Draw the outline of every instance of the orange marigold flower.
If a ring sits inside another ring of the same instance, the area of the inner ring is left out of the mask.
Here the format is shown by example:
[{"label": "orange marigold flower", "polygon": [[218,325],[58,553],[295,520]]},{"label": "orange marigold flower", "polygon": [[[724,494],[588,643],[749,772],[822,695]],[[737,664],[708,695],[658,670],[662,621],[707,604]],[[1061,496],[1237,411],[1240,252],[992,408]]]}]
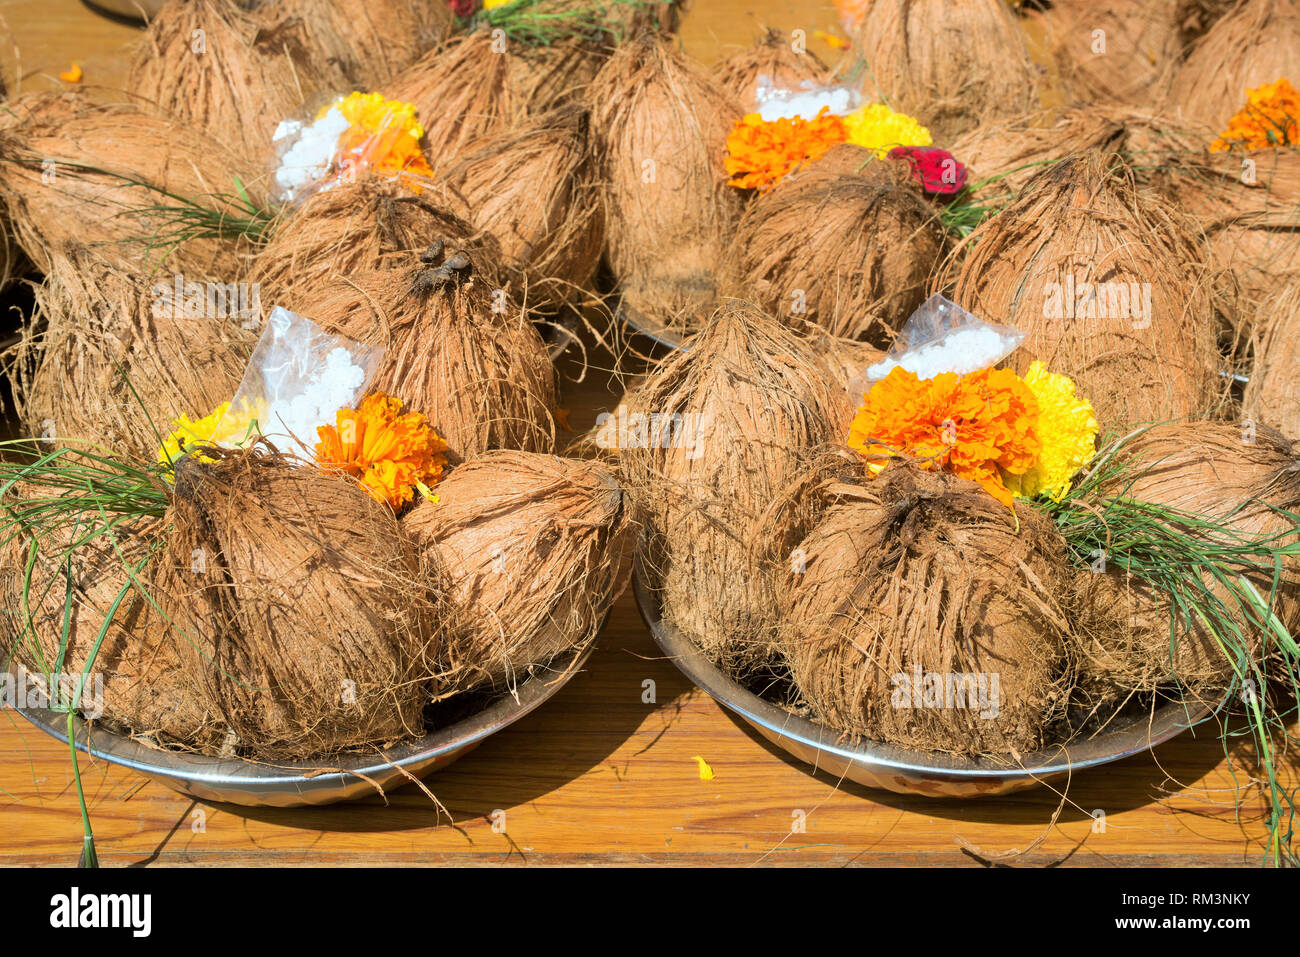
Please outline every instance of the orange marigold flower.
[{"label": "orange marigold flower", "polygon": [[799,167],[820,157],[833,146],[847,140],[848,132],[843,120],[824,109],[811,121],[798,117],[766,121],[757,113],[748,114],[738,121],[728,136],[725,166],[733,186],[766,192]]},{"label": "orange marigold flower", "polygon": [[411,412],[402,414],[402,401],[379,392],[363,398],[360,410],[339,409],[335,424],[317,427],[319,442],[315,449],[317,463],[324,468],[345,472],[357,478],[376,499],[386,502],[396,510],[412,499],[416,484],[436,484],[446,463],[444,452],[448,449],[445,441],[433,431],[422,414]]},{"label": "orange marigold flower", "polygon": [[1227,127],[1211,145],[1211,153],[1234,149],[1259,149],[1300,145],[1300,94],[1285,77],[1274,82],[1247,91],[1248,101],[1230,120]]},{"label": "orange marigold flower", "polygon": [[870,390],[851,425],[847,444],[865,455],[879,457],[906,455],[921,460],[926,468],[941,468],[978,483],[1009,508],[1012,504],[1012,493],[1003,483],[1003,473],[1019,476],[1034,466],[1042,448],[1036,429],[1039,418],[1038,401],[1030,388],[1010,370],[986,369],[960,377],[949,372],[924,380],[898,366]]}]

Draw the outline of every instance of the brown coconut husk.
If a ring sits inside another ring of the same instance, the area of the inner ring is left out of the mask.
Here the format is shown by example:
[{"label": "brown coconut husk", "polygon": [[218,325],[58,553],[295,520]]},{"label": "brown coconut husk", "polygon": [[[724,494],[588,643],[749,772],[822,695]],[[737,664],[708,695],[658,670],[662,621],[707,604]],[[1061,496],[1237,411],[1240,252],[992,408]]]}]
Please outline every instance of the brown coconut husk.
[{"label": "brown coconut husk", "polygon": [[[556,389],[554,368],[540,334],[520,308],[473,276],[472,258],[456,250],[443,259],[441,249],[432,251],[413,267],[358,274],[324,286],[317,297],[304,298],[302,312],[329,331],[385,348],[385,358],[370,388],[402,399],[407,410],[422,413],[447,442],[453,459],[468,458],[497,447],[547,453],[554,451]],[[463,269],[452,268],[462,255]]]},{"label": "brown coconut husk", "polygon": [[[1043,360],[1051,370],[1073,377],[1081,394],[1091,398],[1104,431],[1203,413],[1215,407],[1220,387],[1210,287],[1201,252],[1180,216],[1153,196],[1139,193],[1130,175],[1117,168],[1115,157],[1092,151],[1063,161],[1034,177],[1011,206],[980,226],[963,245],[971,248],[955,271],[954,300],[987,321],[1010,325],[1029,334],[1010,359],[1021,374],[1033,360]],[[1062,300],[1071,275],[1075,284],[1076,314],[1081,283],[1150,283],[1151,314],[1135,318],[1131,300],[1127,316],[1121,302],[1104,301],[1105,318],[1067,318],[1044,314],[1057,311],[1050,296],[1056,283]]]},{"label": "brown coconut husk", "polygon": [[717,278],[724,250],[740,210],[740,195],[727,184],[723,162],[727,135],[744,109],[701,67],[657,35],[644,34],[618,49],[601,70],[588,93],[595,155],[601,158],[607,216],[606,253],[622,294],[622,310],[642,328],[691,331],[716,307],[718,297]]},{"label": "brown coconut husk", "polygon": [[1037,106],[1036,75],[1025,47],[1024,37],[1013,13],[1002,0],[879,0],[871,5],[853,39],[868,62],[862,89],[869,100],[884,100],[895,110],[914,116],[929,129],[940,144],[981,122],[1024,113]]},{"label": "brown coconut husk", "polygon": [[1068,95],[1074,102],[1089,103],[1148,105],[1164,97],[1180,57],[1182,47],[1175,0],[1111,0],[1103,5],[1083,0],[1057,0],[1042,14],[1048,51],[1058,65]]},{"label": "brown coconut husk", "polygon": [[173,277],[157,277],[165,290],[103,262],[82,247],[70,246],[50,258],[47,280],[36,289],[37,314],[44,324],[31,324],[18,347],[14,363],[17,408],[32,435],[66,442],[70,448],[103,447],[137,461],[152,462],[173,421],[182,415],[200,418],[234,395],[257,337],[255,324],[235,316],[186,316],[183,303],[175,302]]},{"label": "brown coconut husk", "polygon": [[1300,438],[1300,278],[1276,291],[1272,298],[1264,303],[1261,313],[1268,321],[1260,326],[1254,346],[1254,361],[1243,400],[1244,414],[1256,423],[1277,429],[1289,438]]},{"label": "brown coconut husk", "polygon": [[511,132],[494,137],[445,173],[445,180],[464,197],[470,210],[470,222],[494,238],[507,266],[522,279],[522,295],[528,307],[553,310],[580,297],[589,286],[601,258],[604,236],[604,209],[587,144],[585,114],[573,106],[529,121]]},{"label": "brown coconut husk", "polygon": [[821,86],[831,82],[831,71],[816,55],[808,51],[796,52],[789,34],[768,27],[753,46],[739,51],[719,61],[714,67],[714,75],[731,96],[749,110],[756,108],[756,95],[759,76],[765,76],[778,88],[800,90],[806,85]]},{"label": "brown coconut husk", "polygon": [[865,369],[885,359],[887,353],[869,344],[850,339],[831,336],[816,326],[808,329],[808,344],[819,357],[828,371],[830,381],[841,388],[847,400],[842,407],[843,418],[837,423],[836,434],[842,439],[848,436],[849,427],[858,407],[865,400],[865,394],[855,390]]},{"label": "brown coconut husk", "polygon": [[207,465],[187,456],[176,465],[175,499],[168,516],[175,529],[159,564],[172,601],[192,611],[178,626],[172,641],[212,707],[232,729],[239,755],[264,760],[289,760],[321,757],[347,749],[383,745],[424,732],[422,714],[439,642],[436,607],[421,573],[419,560],[400,532],[393,512],[347,476],[292,465],[280,457],[253,450],[222,455]]},{"label": "brown coconut husk", "polygon": [[255,10],[272,30],[301,26],[305,50],[315,65],[327,67],[341,93],[343,85],[358,90],[373,90],[386,83],[445,38],[454,28],[454,17],[449,3],[421,3],[416,0],[272,0]]},{"label": "brown coconut husk", "polygon": [[[1229,529],[1253,539],[1269,539],[1270,547],[1295,547],[1297,528],[1278,508],[1294,513],[1300,506],[1300,468],[1289,440],[1269,427],[1184,421],[1151,428],[1128,441],[1119,454],[1127,467],[1103,489],[1103,495],[1137,500],[1216,520]],[[1081,668],[1128,691],[1148,691],[1177,684],[1208,700],[1227,688],[1233,679],[1235,660],[1201,624],[1189,622],[1168,595],[1112,566],[1104,575],[1079,573],[1088,579],[1084,593],[1121,627],[1095,635],[1081,646]],[[1300,624],[1300,561],[1285,558],[1274,593],[1274,566],[1243,562],[1225,567],[1222,573],[1246,577],[1265,600],[1273,599],[1273,611],[1290,632]],[[1256,655],[1261,636],[1226,588],[1205,581],[1253,643],[1251,654]],[[1197,538],[1210,535],[1203,527],[1185,530]]]},{"label": "brown coconut husk", "polygon": [[[24,532],[17,531],[0,546],[0,597],[9,612],[0,644],[0,664],[10,656],[33,674],[47,675],[54,670],[63,644],[63,674],[81,674],[115,602],[131,580],[130,570],[142,562],[165,530],[161,520],[145,517],[118,524],[112,541],[103,535],[73,548],[73,539],[85,537],[104,523],[98,515],[83,515],[56,527],[39,520]],[[214,749],[225,733],[217,716],[207,709],[171,644],[163,615],[149,599],[159,600],[148,583],[150,565],[139,574],[146,582],[144,590],[132,589],[117,607],[90,670],[89,692],[102,681],[102,714],[97,720],[149,743],[189,749]],[[23,500],[33,494],[52,495],[57,491],[18,486],[7,499],[13,515],[23,515]],[[64,645],[64,624],[69,571],[73,595]],[[40,544],[34,555],[30,549],[34,539]]]},{"label": "brown coconut husk", "polygon": [[505,55],[508,60],[508,81],[513,106],[521,117],[539,116],[566,106],[585,104],[588,89],[603,63],[608,59],[610,48],[603,43],[587,37],[574,37],[539,46],[513,45]]},{"label": "brown coconut husk", "polygon": [[239,176],[256,202],[258,196],[243,162],[217,142],[178,121],[161,117],[131,105],[93,106],[81,101],[74,111],[65,97],[32,97],[23,106],[25,121],[0,134],[0,195],[7,206],[17,240],[40,271],[49,272],[47,251],[71,242],[81,243],[118,267],[135,271],[164,269],[234,281],[241,272],[251,244],[241,240],[196,234],[179,242],[182,229],[165,209],[188,201],[220,215],[243,216],[235,179]]},{"label": "brown coconut husk", "polygon": [[[799,545],[785,589],[782,643],[796,683],[818,721],[841,732],[921,750],[1018,756],[1044,746],[1047,730],[1063,712],[1072,677],[1066,659],[1065,544],[1049,520],[1032,507],[1018,506],[1014,514],[973,482],[903,462],[893,463],[873,479],[858,461],[815,490],[822,517]],[[996,709],[924,699],[927,676],[983,676],[987,706],[991,704],[993,674],[998,678]],[[923,706],[915,707],[912,683]]]},{"label": "brown coconut husk", "polygon": [[[949,149],[968,169],[968,180],[977,198],[1001,197],[1010,199],[1047,165],[1068,155],[1092,149],[1104,150],[1118,147],[1124,135],[1124,126],[1118,121],[1090,108],[1040,112],[1005,119],[976,127],[954,141]],[[995,177],[991,182],[980,185],[981,181]]]},{"label": "brown coconut husk", "polygon": [[515,99],[514,89],[510,81],[510,58],[489,32],[479,31],[463,36],[454,36],[421,58],[386,84],[383,91],[390,98],[413,104],[424,128],[429,162],[437,173],[484,145],[491,136],[508,131],[522,109]]},{"label": "brown coconut husk", "polygon": [[257,253],[250,278],[260,285],[266,306],[281,305],[293,310],[317,296],[325,284],[363,272],[404,266],[435,242],[469,250],[483,279],[495,285],[506,286],[511,277],[498,267],[503,255],[493,238],[466,221],[472,213],[465,198],[443,184],[422,181],[419,193],[390,178],[370,176],[313,195],[279,222],[271,240]]},{"label": "brown coconut husk", "polygon": [[765,533],[762,517],[774,495],[793,480],[807,454],[836,438],[847,413],[848,397],[829,379],[827,367],[809,344],[752,305],[733,301],[714,315],[703,331],[686,341],[685,350],[668,357],[629,398],[629,416],[641,416],[619,457],[620,469],[648,535],[642,556],[662,598],[665,619],[682,629],[714,663],[738,672],[774,654],[775,602],[771,569],[755,558],[755,545]]},{"label": "brown coconut husk", "polygon": [[438,564],[447,569],[449,602],[456,622],[443,656],[444,679],[457,689],[484,688],[512,691],[529,674],[542,674],[555,658],[593,642],[606,614],[626,586],[633,541],[631,511],[611,469],[599,463],[503,449],[490,452],[454,469],[437,487],[438,503],[422,502],[402,518],[402,528],[418,548],[433,553]]},{"label": "brown coconut husk", "polygon": [[[147,28],[129,69],[125,90],[200,131],[259,165],[269,166],[272,160],[272,136],[280,121],[297,117],[307,97],[327,80],[315,66],[299,29],[268,30],[256,16],[225,0],[168,0]],[[196,51],[195,44],[203,42],[203,51]]]},{"label": "brown coconut husk", "polygon": [[1240,2],[1240,0],[1175,0],[1176,18],[1180,31],[1180,37],[1183,47],[1187,48],[1202,37],[1220,20]]},{"label": "brown coconut husk", "polygon": [[[723,289],[733,295],[748,294],[769,313],[812,322],[836,336],[866,340],[885,347],[913,310],[925,299],[932,274],[945,249],[945,234],[934,209],[911,184],[905,163],[870,162],[857,173],[822,172],[821,159],[756,200],[747,209],[737,229]],[[852,146],[837,146],[825,155],[834,169],[842,152],[857,158],[867,152]]]},{"label": "brown coconut husk", "polygon": [[1293,0],[1245,0],[1225,15],[1195,44],[1173,77],[1170,93],[1170,106],[1172,111],[1211,134],[1221,131],[1235,113],[1247,103],[1247,90],[1291,75],[1300,59],[1300,4]]}]

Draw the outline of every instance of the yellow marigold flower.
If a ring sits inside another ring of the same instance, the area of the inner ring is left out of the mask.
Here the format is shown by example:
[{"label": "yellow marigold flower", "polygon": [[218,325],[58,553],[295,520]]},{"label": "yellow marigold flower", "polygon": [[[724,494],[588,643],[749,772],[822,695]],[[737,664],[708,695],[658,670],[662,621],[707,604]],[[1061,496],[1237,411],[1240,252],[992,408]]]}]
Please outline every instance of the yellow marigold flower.
[{"label": "yellow marigold flower", "polygon": [[363,398],[360,410],[340,409],[336,417],[336,425],[318,426],[317,462],[321,467],[345,472],[359,479],[372,496],[396,509],[412,499],[414,488],[434,484],[440,479],[445,463],[446,442],[428,425],[424,416],[418,413],[401,413],[402,401],[379,392]]},{"label": "yellow marigold flower", "polygon": [[[190,419],[187,415],[183,415],[171,424],[171,432],[160,447],[157,457],[158,463],[164,467],[164,477],[170,481],[172,468],[176,461],[200,445],[240,445],[253,435],[257,420],[261,418],[264,406],[258,403],[249,404],[233,414],[228,415],[231,403],[225,402],[218,406],[208,415],[196,421]],[[201,461],[213,461],[209,456],[199,456]]]},{"label": "yellow marigold flower", "polygon": [[1300,145],[1300,94],[1285,77],[1272,83],[1248,90],[1247,103],[1229,121],[1228,125],[1211,145],[1211,153],[1234,149],[1260,149]]},{"label": "yellow marigold flower", "polygon": [[397,174],[412,173],[428,176],[434,175],[420,147],[424,133],[413,104],[387,99],[378,93],[355,92],[323,108],[316,119],[322,118],[331,108],[336,107],[350,125],[339,141],[340,168],[345,171],[351,167],[362,163],[379,173]]},{"label": "yellow marigold flower", "polygon": [[1060,501],[1069,490],[1074,476],[1092,460],[1099,428],[1092,404],[1077,395],[1075,383],[1065,375],[1048,372],[1043,362],[1035,361],[1029,368],[1023,380],[1038,400],[1039,418],[1036,430],[1041,442],[1041,450],[1036,464],[1021,475],[1005,475],[1006,485],[1019,497],[1030,497],[1044,493],[1054,501]]},{"label": "yellow marigold flower", "polygon": [[883,104],[876,103],[863,106],[843,118],[848,134],[848,142],[874,151],[877,158],[884,158],[892,148],[900,146],[928,146],[933,144],[930,131],[911,116],[893,111]]}]

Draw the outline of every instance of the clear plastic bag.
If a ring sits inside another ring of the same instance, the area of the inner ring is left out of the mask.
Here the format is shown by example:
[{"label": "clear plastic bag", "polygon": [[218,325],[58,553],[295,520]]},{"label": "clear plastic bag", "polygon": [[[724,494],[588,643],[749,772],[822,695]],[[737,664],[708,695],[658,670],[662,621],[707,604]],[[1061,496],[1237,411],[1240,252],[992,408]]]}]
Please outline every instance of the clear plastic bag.
[{"label": "clear plastic bag", "polygon": [[385,99],[377,94],[354,93],[328,99],[312,119],[286,119],[279,124],[273,136],[277,162],[274,174],[276,198],[281,203],[294,203],[357,177],[369,170],[407,171],[424,175],[432,175],[418,147],[424,132],[411,105]]},{"label": "clear plastic bag", "polygon": [[819,86],[805,79],[798,88],[793,89],[777,85],[771,76],[760,74],[757,81],[752,111],[758,112],[764,121],[798,117],[808,120],[814,119],[824,106],[831,115],[845,115],[857,109],[862,104],[862,96],[859,91],[848,85]]},{"label": "clear plastic bag", "polygon": [[1011,327],[986,322],[939,294],[934,294],[916,309],[903,326],[886,358],[866,368],[849,384],[850,394],[863,395],[894,368],[900,366],[925,380],[948,371],[962,375],[996,365],[1018,348],[1028,334]]},{"label": "clear plastic bag", "polygon": [[214,434],[230,437],[218,444],[228,447],[243,447],[260,435],[281,452],[313,458],[318,426],[334,423],[338,409],[357,408],[384,357],[384,349],[326,333],[315,322],[277,306],[272,312],[246,369],[240,387]]}]

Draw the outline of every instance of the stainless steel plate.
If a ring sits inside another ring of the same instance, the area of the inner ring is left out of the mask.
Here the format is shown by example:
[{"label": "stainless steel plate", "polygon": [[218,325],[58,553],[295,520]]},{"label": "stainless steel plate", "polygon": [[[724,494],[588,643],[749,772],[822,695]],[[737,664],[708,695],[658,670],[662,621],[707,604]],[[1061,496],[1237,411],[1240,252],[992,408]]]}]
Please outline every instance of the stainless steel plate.
[{"label": "stainless steel plate", "polygon": [[1095,737],[1054,749],[1025,755],[1021,764],[1014,766],[989,759],[972,759],[936,752],[920,752],[872,741],[844,741],[836,731],[790,713],[754,695],[710,664],[687,637],[663,620],[659,600],[638,573],[632,583],[642,616],[661,650],[695,684],[724,707],[746,721],[767,740],[817,770],[873,788],[938,797],[970,797],[1008,793],[1126,758],[1155,747],[1207,718],[1210,708],[1169,702],[1148,715],[1122,722]]},{"label": "stainless steel plate", "polygon": [[85,0],[86,4],[93,9],[97,9],[122,17],[144,20],[151,19],[158,14],[164,4],[165,0]]},{"label": "stainless steel plate", "polygon": [[638,311],[620,303],[616,312],[616,319],[629,327],[636,332],[671,350],[681,349],[684,338],[681,334],[668,329]]},{"label": "stainless steel plate", "polygon": [[[580,653],[566,655],[518,685],[517,700],[507,695],[492,702],[483,711],[381,754],[345,754],[327,762],[288,762],[274,766],[167,751],[151,747],[130,738],[89,727],[77,718],[75,735],[78,749],[102,760],[134,770],[177,791],[202,800],[244,805],[281,807],[329,804],[375,794],[375,784],[387,791],[449,765],[490,736],[511,725],[553,696],[585,663],[594,649],[594,642]],[[41,730],[66,743],[67,715],[43,709],[18,709]]]}]

